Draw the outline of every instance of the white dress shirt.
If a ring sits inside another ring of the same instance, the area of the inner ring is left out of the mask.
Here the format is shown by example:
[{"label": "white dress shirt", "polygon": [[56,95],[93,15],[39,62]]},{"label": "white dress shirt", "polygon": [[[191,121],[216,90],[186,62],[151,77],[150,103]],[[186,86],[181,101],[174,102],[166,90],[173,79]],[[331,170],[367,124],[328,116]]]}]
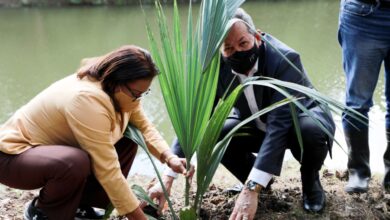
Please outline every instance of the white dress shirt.
[{"label": "white dress shirt", "polygon": [[[247,180],[251,180],[265,187],[267,186],[273,175],[266,172],[260,170],[256,168],[252,168]],[[248,102],[249,107],[252,114],[253,114],[259,111],[254,92],[252,84],[244,89],[244,94]],[[238,73],[232,70],[233,74],[236,74],[239,78],[241,83],[243,83],[247,78],[251,77],[255,76],[254,75],[258,70],[258,65],[259,59],[258,59],[253,67],[249,72],[248,75]],[[265,123],[261,121],[260,117],[259,117],[254,120],[257,128],[265,133],[266,129],[266,125]]]}]

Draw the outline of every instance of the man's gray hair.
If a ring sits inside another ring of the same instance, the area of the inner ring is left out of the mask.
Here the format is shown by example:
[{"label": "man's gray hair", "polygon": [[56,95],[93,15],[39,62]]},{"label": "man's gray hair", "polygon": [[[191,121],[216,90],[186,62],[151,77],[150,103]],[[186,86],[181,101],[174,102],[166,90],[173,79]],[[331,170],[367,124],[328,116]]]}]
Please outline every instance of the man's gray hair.
[{"label": "man's gray hair", "polygon": [[249,33],[254,34],[256,33],[256,29],[253,21],[251,17],[244,9],[240,8],[238,8],[235,13],[234,16],[234,18],[239,19],[245,22],[246,26],[248,27],[248,31]]}]

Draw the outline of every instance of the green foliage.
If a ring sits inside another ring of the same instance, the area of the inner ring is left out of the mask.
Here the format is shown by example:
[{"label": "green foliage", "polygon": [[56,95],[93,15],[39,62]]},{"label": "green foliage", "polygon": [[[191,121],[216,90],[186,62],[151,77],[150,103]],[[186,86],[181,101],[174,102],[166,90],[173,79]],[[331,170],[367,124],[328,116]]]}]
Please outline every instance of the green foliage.
[{"label": "green foliage", "polygon": [[110,216],[114,209],[114,207],[111,202],[110,202],[106,208],[105,211],[105,215],[104,213],[103,219],[105,219],[105,220],[110,218]]},{"label": "green foliage", "polygon": [[180,220],[192,220],[197,219],[196,212],[194,208],[192,207],[186,206],[188,207],[184,207],[180,212]]},{"label": "green foliage", "polygon": [[147,192],[140,186],[135,184],[131,187],[133,192],[134,192],[138,199],[140,199],[147,202],[147,203],[153,207],[153,208],[158,209],[158,207],[156,205],[148,195]]},{"label": "green foliage", "polygon": [[[217,52],[230,27],[234,23],[231,19],[235,11],[243,2],[243,0],[215,0],[213,1],[202,1],[200,13],[195,28],[193,26],[192,8],[190,3],[188,16],[186,47],[183,46],[183,35],[181,31],[180,17],[176,1],[174,1],[173,35],[171,38],[165,14],[159,1],[156,1],[157,20],[160,32],[160,48],[157,43],[148,22],[146,26],[151,47],[152,55],[156,62],[161,72],[159,79],[160,85],[169,115],[187,161],[188,166],[195,152],[202,148],[198,153],[211,157],[210,151],[206,148],[214,146],[224,122],[236,98],[232,98],[231,105],[227,106],[223,114],[213,118],[217,118],[213,125],[220,130],[208,128],[215,97],[219,68],[220,58]],[[189,189],[187,183],[186,192],[186,205],[189,205]],[[214,142],[206,141],[204,137],[212,137]],[[240,92],[236,92],[237,97]]]},{"label": "green foliage", "polygon": [[[217,0],[213,1],[206,1],[202,3],[200,16],[194,32],[193,31],[192,8],[190,3],[189,9],[187,35],[186,44],[186,49],[184,52],[179,14],[176,2],[174,4],[174,24],[173,37],[171,37],[166,18],[159,1],[156,1],[157,17],[160,33],[161,51],[151,30],[149,23],[147,23],[147,30],[153,56],[161,72],[159,76],[159,80],[163,95],[173,126],[187,158],[191,158],[195,152],[200,142],[212,111],[213,103],[216,91],[216,86],[219,68],[219,56],[215,55],[228,30],[229,23],[232,13],[229,17],[227,11],[235,11],[235,9],[227,10],[226,6],[226,2],[235,2],[234,6],[238,7],[238,3],[244,1],[232,1]],[[215,12],[212,18],[220,22],[211,22],[210,14]],[[225,17],[216,17],[221,14]],[[208,36],[208,40],[202,40]],[[204,59],[204,63],[199,61]],[[207,67],[204,72],[204,67]]]}]

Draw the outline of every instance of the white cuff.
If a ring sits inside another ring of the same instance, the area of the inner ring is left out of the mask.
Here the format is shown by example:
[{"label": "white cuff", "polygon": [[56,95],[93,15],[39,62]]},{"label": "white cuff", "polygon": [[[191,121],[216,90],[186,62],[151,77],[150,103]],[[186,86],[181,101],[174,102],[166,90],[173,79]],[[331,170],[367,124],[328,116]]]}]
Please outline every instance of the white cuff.
[{"label": "white cuff", "polygon": [[178,176],[178,174],[169,167],[167,167],[164,171],[164,173],[163,174],[174,178],[175,180]]},{"label": "white cuff", "polygon": [[273,175],[255,168],[252,168],[252,169],[248,177],[248,180],[251,180],[263,186],[264,188],[267,187],[268,183],[269,183],[273,176]]}]

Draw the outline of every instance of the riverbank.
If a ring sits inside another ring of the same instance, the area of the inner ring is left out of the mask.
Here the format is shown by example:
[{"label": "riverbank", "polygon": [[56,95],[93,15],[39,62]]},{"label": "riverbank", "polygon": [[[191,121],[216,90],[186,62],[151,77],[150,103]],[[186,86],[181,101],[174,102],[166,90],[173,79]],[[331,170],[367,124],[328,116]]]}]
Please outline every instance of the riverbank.
[{"label": "riverbank", "polygon": [[[263,219],[267,220],[276,219],[390,219],[390,194],[384,193],[380,184],[382,176],[376,174],[373,176],[368,193],[349,195],[344,192],[344,187],[346,183],[346,177],[343,172],[324,169],[321,172],[321,181],[326,193],[327,203],[326,208],[322,214],[311,214],[303,211],[301,205],[301,184],[299,174],[299,168],[295,162],[286,162],[283,168],[282,176],[275,179],[270,191],[263,192],[260,196],[258,208],[255,219]],[[219,169],[209,190],[205,195],[202,214],[203,219],[223,220],[227,219],[233,209],[235,199],[238,195],[229,195],[223,192],[224,188],[237,184],[237,180],[221,167]],[[37,195],[38,191],[21,191],[8,188],[0,189],[0,219],[4,219],[23,220],[22,215],[25,204]],[[179,209],[184,202],[182,197],[184,184],[183,179],[179,178],[174,184],[173,189],[175,189],[171,196],[175,209]],[[137,184],[146,188],[152,177],[135,174],[128,178],[131,184]],[[118,219],[114,213],[110,219]],[[170,219],[167,213],[164,219]]]}]

